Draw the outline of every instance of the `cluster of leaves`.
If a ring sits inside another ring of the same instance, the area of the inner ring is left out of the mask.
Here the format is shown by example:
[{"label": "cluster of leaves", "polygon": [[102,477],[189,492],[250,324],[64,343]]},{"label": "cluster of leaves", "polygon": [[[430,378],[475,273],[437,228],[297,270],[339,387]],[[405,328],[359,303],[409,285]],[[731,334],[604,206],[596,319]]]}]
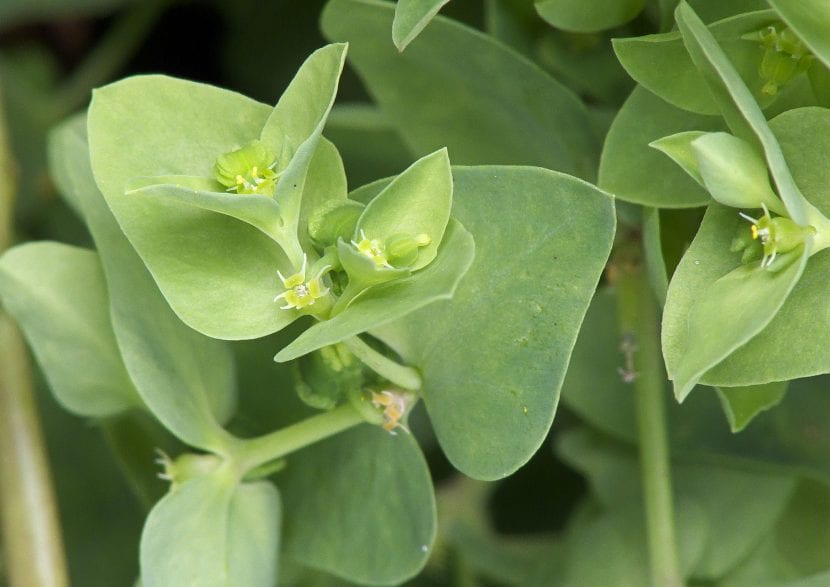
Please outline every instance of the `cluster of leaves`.
[{"label": "cluster of leaves", "polygon": [[[368,585],[401,583],[450,550],[473,573],[507,584],[641,585],[649,582],[642,488],[634,447],[639,441],[629,379],[619,375],[618,296],[612,282],[596,289],[616,232],[611,193],[619,199],[617,215],[642,233],[647,274],[663,310],[662,347],[677,403],[666,385],[681,572],[691,582],[724,585],[822,585],[829,577],[824,520],[830,519],[830,443],[822,428],[824,374],[829,372],[823,292],[830,209],[822,152],[830,117],[826,8],[816,1],[677,2],[544,0],[486,2],[487,35],[437,14],[448,1],[331,0],[322,14],[322,30],[332,43],[310,55],[274,107],[212,86],[157,75],[128,78],[97,90],[87,113],[64,122],[49,136],[50,169],[60,192],[89,228],[95,251],[48,241],[20,245],[0,257],[0,297],[23,330],[57,400],[72,413],[106,423],[117,454],[137,491],[152,503],[160,496],[149,450],[159,446],[179,456],[159,459],[170,487],[148,514],[141,540],[141,585],[212,585],[329,584],[330,575]],[[433,435],[455,469],[476,480],[501,480],[521,466],[542,446],[561,398],[580,423],[556,434],[554,452],[590,484],[561,535],[512,543],[485,523],[488,491],[469,480],[436,496],[421,448]],[[376,105],[333,104],[347,55]],[[398,432],[414,400],[423,400],[431,433]],[[348,190],[347,167],[368,160],[373,182]],[[667,32],[633,37],[651,19]]]}]

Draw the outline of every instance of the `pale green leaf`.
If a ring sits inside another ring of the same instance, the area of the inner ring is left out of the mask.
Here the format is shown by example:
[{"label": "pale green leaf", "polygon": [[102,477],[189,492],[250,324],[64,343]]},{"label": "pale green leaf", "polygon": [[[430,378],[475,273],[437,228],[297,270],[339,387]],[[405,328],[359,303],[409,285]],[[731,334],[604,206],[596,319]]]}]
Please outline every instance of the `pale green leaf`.
[{"label": "pale green leaf", "polygon": [[727,133],[707,133],[691,142],[691,151],[698,164],[698,171],[706,188],[715,200],[724,205],[739,208],[757,209],[764,205],[770,210],[780,215],[786,215],[786,210],[781,201],[772,190],[765,162],[759,153],[743,140]]},{"label": "pale green leaf", "polygon": [[415,39],[431,20],[449,0],[399,0],[396,5],[392,28],[392,35],[393,41],[398,50],[403,51]]},{"label": "pale green leaf", "polygon": [[[703,379],[707,383],[724,386],[741,386],[788,380],[830,371],[830,313],[826,291],[826,277],[830,268],[830,254],[823,250],[811,257],[801,278],[786,302],[770,325],[757,337],[738,350]],[[812,204],[825,214],[830,212],[830,171],[824,161],[824,154],[830,146],[830,111],[818,108],[804,108],[790,111],[775,118],[770,124],[777,136],[796,181]],[[691,296],[696,296],[705,282],[698,284],[687,281],[685,274],[683,278]],[[700,238],[712,239],[716,236],[706,231]],[[667,361],[674,360],[674,350],[666,355]],[[711,254],[719,254],[715,245]]]},{"label": "pale green leaf", "polygon": [[306,565],[322,569],[351,581],[366,584],[398,584],[415,575],[427,560],[435,535],[435,505],[431,481],[425,460],[412,436],[404,431],[392,436],[378,427],[364,425],[293,454],[279,481],[285,505],[285,551],[288,556]]},{"label": "pale green leaf", "polygon": [[449,160],[446,149],[442,149],[417,161],[399,175],[374,198],[368,203],[359,219],[355,230],[354,239],[358,241],[363,230],[369,239],[378,238],[384,239],[397,234],[404,234],[414,237],[425,233],[430,239],[429,244],[418,249],[418,259],[410,269],[414,271],[426,266],[435,258],[450,216],[453,186]]},{"label": "pale green leaf", "polygon": [[676,11],[676,19],[686,47],[695,65],[701,72],[716,103],[733,134],[762,147],[768,167],[776,185],[778,194],[792,219],[797,223],[805,225],[809,205],[792,178],[779,144],[769,127],[765,117],[754,97],[712,34],[686,2],[681,2]]},{"label": "pale green leaf", "polygon": [[495,479],[508,475],[525,462],[540,446],[552,422],[559,390],[582,319],[608,255],[615,227],[611,199],[593,186],[571,177],[538,168],[475,167],[454,169],[453,216],[465,223],[476,238],[476,259],[451,301],[433,304],[376,333],[422,372],[424,381],[422,393],[438,439],[451,462],[465,474],[479,479]]},{"label": "pale green leaf", "polygon": [[[708,211],[698,236],[681,262],[669,287],[665,309],[663,331],[663,346],[670,377],[674,382],[676,398],[681,402],[705,373],[755,336],[767,326],[784,303],[803,272],[809,255],[809,247],[801,246],[790,253],[791,258],[778,258],[775,272],[761,267],[759,263],[738,266],[730,271],[714,271],[723,265],[723,257],[735,267],[738,262],[737,255],[729,252],[729,243],[743,220],[735,215],[734,209],[721,207],[713,204]],[[694,292],[695,299],[687,306],[683,303],[677,308],[678,299],[686,300],[695,289],[692,283],[699,283],[715,273],[718,277],[703,289]],[[701,234],[708,235],[716,231],[718,236],[699,243]],[[673,336],[682,341],[681,346],[675,341],[668,340]]]},{"label": "pale green leaf", "polygon": [[714,117],[699,115],[683,111],[668,104],[638,85],[626,101],[614,121],[606,139],[599,170],[599,186],[625,201],[651,206],[672,208],[702,206],[710,201],[709,194],[664,154],[652,149],[653,142],[668,136],[687,131],[713,131],[723,129],[723,122]]},{"label": "pale green leaf", "polygon": [[[647,89],[678,108],[705,115],[720,114],[719,108],[712,96],[705,80],[686,50],[681,33],[675,31],[661,34],[614,39],[613,46],[621,63],[633,78]],[[742,35],[756,31],[777,21],[774,11],[766,10],[733,16],[710,25],[709,29],[751,92],[752,96],[765,108],[778,97],[765,95],[761,90],[765,83],[757,71],[764,53],[758,42],[741,39]]]},{"label": "pale green leaf", "polygon": [[89,417],[109,416],[130,408],[143,405],[128,375],[118,349],[109,314],[109,303],[105,280],[98,257],[94,252],[51,242],[39,242],[19,246],[10,250],[0,258],[0,295],[4,309],[16,320],[31,346],[57,400],[68,410],[76,414]]},{"label": "pale green leaf", "polygon": [[172,585],[197,585],[201,587],[266,587],[276,584],[277,559],[280,518],[280,503],[276,489],[268,482],[237,486],[229,469],[220,468],[212,473],[192,479],[175,488],[157,503],[148,517],[142,534],[140,558],[143,587],[168,587]]},{"label": "pale green leaf", "polygon": [[[275,151],[291,158],[287,168],[282,172],[277,185],[275,199],[279,202],[286,229],[293,235],[298,235],[303,195],[311,163],[317,149],[328,114],[333,105],[338,86],[340,74],[345,63],[347,44],[332,44],[315,51],[303,64],[275,107],[262,129],[261,140],[274,147]],[[297,269],[303,263],[298,248],[286,249],[286,253]]]},{"label": "pale green leaf", "polygon": [[717,388],[718,393],[732,432],[739,432],[745,428],[755,416],[762,412],[773,408],[781,402],[787,390],[788,382],[775,382],[767,384],[742,387],[723,387]]},{"label": "pale green leaf", "polygon": [[700,164],[691,147],[692,142],[698,138],[710,134],[702,131],[684,131],[663,137],[650,143],[650,146],[660,151],[669,157],[700,185],[705,188],[704,180],[700,172]]},{"label": "pale green leaf", "polygon": [[84,119],[80,117],[71,120],[57,129],[52,137],[50,156],[62,190],[82,212],[99,249],[110,296],[110,312],[116,339],[130,377],[147,406],[167,428],[185,442],[201,448],[218,450],[223,447],[226,435],[219,424],[230,416],[235,404],[234,365],[226,344],[205,337],[185,326],[170,309],[138,256],[128,242],[95,184],[90,167]]}]

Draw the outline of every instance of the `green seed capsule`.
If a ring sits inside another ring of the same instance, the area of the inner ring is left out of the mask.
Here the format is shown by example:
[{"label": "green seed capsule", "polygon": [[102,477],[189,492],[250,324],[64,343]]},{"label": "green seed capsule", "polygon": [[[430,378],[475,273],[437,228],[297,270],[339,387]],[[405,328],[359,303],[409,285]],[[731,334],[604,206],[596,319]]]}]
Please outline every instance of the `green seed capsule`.
[{"label": "green seed capsule", "polygon": [[276,190],[276,181],[278,176],[274,169],[277,163],[275,154],[259,140],[255,140],[241,148],[219,156],[214,164],[214,172],[216,180],[226,187],[227,191],[242,194],[256,194],[273,196]]}]

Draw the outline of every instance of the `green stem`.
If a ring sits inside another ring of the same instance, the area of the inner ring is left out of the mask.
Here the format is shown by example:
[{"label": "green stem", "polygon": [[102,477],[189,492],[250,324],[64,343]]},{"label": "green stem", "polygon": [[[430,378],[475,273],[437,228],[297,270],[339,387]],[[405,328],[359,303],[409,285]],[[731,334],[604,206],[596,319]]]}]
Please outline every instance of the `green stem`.
[{"label": "green stem", "polygon": [[355,426],[365,421],[361,415],[349,402],[332,410],[309,418],[298,423],[260,437],[247,440],[240,440],[235,450],[235,458],[241,465],[243,473],[247,472],[324,439]]},{"label": "green stem", "polygon": [[88,102],[91,89],[109,80],[135,52],[170,0],[145,0],[136,3],[115,22],[104,37],[56,93],[52,101],[54,120],[60,120],[77,108]]},{"label": "green stem", "polygon": [[619,327],[625,359],[622,376],[632,383],[635,391],[641,467],[652,582],[655,587],[681,587],[683,582],[679,566],[675,533],[670,461],[665,406],[665,386],[658,332],[658,309],[642,263],[642,250],[638,241],[623,246],[615,257],[613,275],[617,286]]},{"label": "green stem", "polygon": [[[19,331],[6,315],[0,311],[0,520],[7,567],[6,571],[10,584],[31,587],[63,587],[69,584],[55,497],[35,401],[27,354]],[[0,95],[0,254],[13,242],[13,201],[16,188],[13,161],[8,142],[2,100]]]},{"label": "green stem", "polygon": [[422,380],[420,375],[414,368],[397,363],[375,350],[358,337],[354,336],[343,341],[347,348],[365,364],[381,376],[405,390],[418,391],[422,385]]}]

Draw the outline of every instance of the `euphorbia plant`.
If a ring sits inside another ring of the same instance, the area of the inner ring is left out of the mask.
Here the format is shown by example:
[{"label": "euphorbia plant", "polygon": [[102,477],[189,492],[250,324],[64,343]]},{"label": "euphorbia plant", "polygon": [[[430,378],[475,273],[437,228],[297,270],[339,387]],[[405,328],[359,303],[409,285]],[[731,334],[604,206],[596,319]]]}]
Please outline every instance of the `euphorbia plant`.
[{"label": "euphorbia plant", "polygon": [[[50,135],[50,169],[59,191],[88,227],[95,250],[45,241],[14,246],[0,258],[2,306],[19,322],[60,404],[100,424],[132,485],[148,503],[139,556],[141,585],[266,586],[276,584],[400,584],[427,568],[429,580],[532,585],[821,585],[830,569],[823,520],[830,520],[830,445],[825,438],[827,352],[825,299],[830,205],[827,197],[828,63],[826,8],[819,2],[674,2],[541,0],[533,4],[486,2],[486,35],[436,14],[447,2],[331,0],[320,18],[328,44],[308,57],[274,107],[210,85],[159,75],[133,76],[96,89],[88,110],[62,123]],[[555,535],[511,537],[489,522],[502,489],[521,482],[510,476],[543,447],[561,398],[566,411],[549,433],[561,476],[544,488],[551,502],[568,501],[557,492],[575,472],[586,481]],[[347,56],[375,104],[335,104],[339,81]],[[369,184],[347,186],[361,160]],[[456,471],[441,473],[439,449]]]},{"label": "euphorbia plant", "polygon": [[[363,582],[397,582],[417,572],[428,556],[436,530],[430,477],[405,421],[414,403],[423,398],[448,457],[462,470],[480,479],[502,477],[521,465],[540,444],[551,421],[570,348],[610,248],[614,227],[610,197],[578,179],[535,168],[488,167],[451,169],[446,148],[425,156],[396,176],[348,193],[338,150],[321,135],[348,47],[335,43],[312,54],[274,108],[217,88],[160,76],[130,78],[95,91],[88,114],[66,123],[52,135],[52,164],[62,191],[89,225],[98,253],[47,242],[21,246],[3,257],[2,286],[5,305],[19,319],[60,400],[75,413],[97,418],[131,409],[146,410],[193,451],[160,459],[171,489],[149,514],[140,546],[143,585],[266,585],[276,579],[277,552],[282,548],[299,562]],[[241,438],[224,429],[235,402],[234,365],[225,340],[258,338],[281,330],[303,318],[301,334],[278,351],[276,361],[295,361],[299,398],[323,411],[257,438]],[[541,369],[517,374],[500,362],[549,352],[552,347],[559,355]],[[63,318],[68,306],[94,336],[79,337],[80,323]],[[349,515],[327,528],[325,517],[345,508]],[[570,218],[591,228],[579,236],[567,228]],[[31,295],[47,286],[61,295],[44,299]],[[99,366],[91,379],[85,371],[91,355]],[[490,324],[495,312],[510,316],[500,325]],[[364,422],[378,425],[335,436]],[[552,279],[568,285],[551,291]],[[550,228],[554,216],[562,229]]]}]

